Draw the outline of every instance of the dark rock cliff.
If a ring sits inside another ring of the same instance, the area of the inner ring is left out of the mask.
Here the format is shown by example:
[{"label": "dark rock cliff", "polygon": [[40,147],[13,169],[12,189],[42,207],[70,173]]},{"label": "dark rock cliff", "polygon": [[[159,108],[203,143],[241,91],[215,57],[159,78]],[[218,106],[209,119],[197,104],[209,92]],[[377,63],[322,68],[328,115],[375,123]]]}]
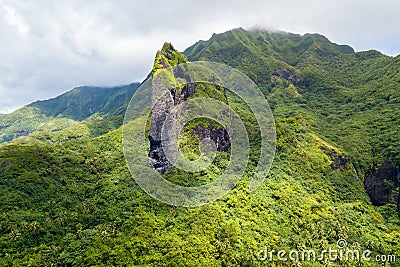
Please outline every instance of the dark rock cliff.
[{"label": "dark rock cliff", "polygon": [[227,152],[230,147],[230,140],[228,132],[224,129],[218,129],[214,128],[210,123],[207,127],[201,124],[202,125],[198,125],[193,129],[192,134],[197,135],[202,139],[204,138],[208,138],[212,140],[216,145],[217,151],[222,152]]},{"label": "dark rock cliff", "polygon": [[338,169],[342,170],[346,170],[348,167],[348,160],[344,156],[335,154],[336,153],[333,153],[330,155],[333,161],[331,168],[334,170]]},{"label": "dark rock cliff", "polygon": [[272,75],[278,77],[279,77],[291,82],[292,83],[297,86],[300,85],[301,85],[301,81],[300,76],[296,75],[293,71],[286,69],[279,69],[272,74]]},{"label": "dark rock cliff", "polygon": [[389,160],[385,160],[380,166],[375,166],[369,170],[366,174],[364,182],[364,186],[373,204],[378,206],[388,204],[386,203],[400,204],[399,195],[398,191],[400,174],[398,169]]},{"label": "dark rock cliff", "polygon": [[[204,90],[195,84],[189,83],[180,88],[175,88],[172,86],[169,88],[165,88],[165,85],[160,87],[154,86],[159,80],[154,78],[152,96],[153,105],[150,125],[149,136],[150,148],[149,155],[149,166],[162,173],[168,172],[171,168],[171,164],[166,157],[162,146],[161,137],[162,128],[168,116],[172,116],[178,125],[178,129],[183,127],[178,118],[182,117],[185,111],[182,107],[175,115],[174,112],[175,107],[194,95],[197,90]],[[156,75],[164,75],[160,71],[167,68],[187,61],[186,57],[174,49],[170,43],[165,43],[161,51],[157,52],[152,73],[153,77]],[[211,124],[207,126],[201,124],[192,129],[192,134],[200,137],[200,139],[209,138],[215,142],[218,151],[228,151],[230,145],[229,136],[226,130],[222,129],[215,129]],[[185,73],[174,73],[184,80],[189,81],[189,77],[185,77]],[[225,89],[215,87],[211,90],[223,90]]]}]

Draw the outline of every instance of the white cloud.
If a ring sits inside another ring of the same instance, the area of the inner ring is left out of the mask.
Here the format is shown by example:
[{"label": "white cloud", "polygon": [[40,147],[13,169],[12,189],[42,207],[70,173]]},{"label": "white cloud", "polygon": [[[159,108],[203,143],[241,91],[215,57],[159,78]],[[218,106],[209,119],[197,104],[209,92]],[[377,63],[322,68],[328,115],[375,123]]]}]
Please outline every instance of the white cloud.
[{"label": "white cloud", "polygon": [[22,17],[17,12],[15,8],[5,5],[3,7],[5,11],[4,19],[9,25],[14,26],[16,27],[18,32],[20,35],[24,35],[28,33],[29,32],[29,28]]},{"label": "white cloud", "polygon": [[224,1],[208,0],[195,2],[174,0],[136,1],[125,0],[115,1],[99,0],[77,1],[79,0],[39,1],[5,0],[0,3],[0,35],[3,39],[0,45],[0,112],[6,112],[35,100],[53,97],[78,85],[109,85],[124,84],[143,79],[150,70],[156,50],[160,48],[164,41],[170,41],[181,51],[199,39],[207,39],[215,32],[221,32],[238,27],[250,28],[254,25],[297,33],[316,32],[322,33],[333,41],[349,44],[358,50],[374,48],[393,55],[400,53],[400,29],[396,20],[400,4],[398,0],[374,1],[370,0],[360,1],[345,0],[329,1],[320,0],[298,1],[291,0],[281,1]]}]

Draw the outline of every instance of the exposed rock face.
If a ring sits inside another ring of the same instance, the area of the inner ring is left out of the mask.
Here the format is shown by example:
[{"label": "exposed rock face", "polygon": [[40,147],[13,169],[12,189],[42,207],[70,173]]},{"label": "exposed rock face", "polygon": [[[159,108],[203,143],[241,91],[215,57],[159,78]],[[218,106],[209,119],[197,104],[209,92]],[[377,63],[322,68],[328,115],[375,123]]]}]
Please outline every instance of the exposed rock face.
[{"label": "exposed rock face", "polygon": [[[161,137],[162,128],[168,116],[172,116],[173,120],[177,123],[179,129],[183,126],[179,119],[182,118],[185,111],[184,106],[176,112],[175,107],[194,95],[197,88],[196,84],[189,83],[181,88],[165,88],[166,83],[159,87],[154,83],[161,82],[157,78],[153,79],[153,87],[152,98],[153,106],[150,125],[149,136],[150,145],[149,158],[149,166],[162,173],[168,172],[171,168],[171,164],[166,157],[162,146]],[[157,52],[152,75],[163,75],[157,71],[188,61],[185,57],[173,48],[172,44],[165,43],[161,51]],[[209,138],[214,141],[217,147],[217,151],[227,151],[230,146],[229,136],[226,130],[222,129],[215,129],[210,125],[206,127],[202,125],[197,125],[191,133],[197,135],[201,138]],[[185,77],[185,73],[174,73],[180,78],[190,81],[189,77]],[[217,87],[215,90],[219,90]]]},{"label": "exposed rock face", "polygon": [[295,85],[300,85],[300,76],[296,75],[293,71],[286,69],[279,69],[272,74],[273,75],[282,78],[289,81]]},{"label": "exposed rock face", "polygon": [[23,136],[27,136],[31,133],[29,131],[25,130],[20,130],[22,131],[17,131],[15,134],[15,138]]},{"label": "exposed rock face", "polygon": [[336,169],[344,170],[348,168],[348,165],[347,167],[348,160],[346,158],[341,155],[331,155],[331,156],[333,160],[333,164],[332,162],[331,168],[335,170]]},{"label": "exposed rock face", "polygon": [[[171,115],[176,120],[178,120],[179,115],[183,115],[184,110],[179,111],[180,114],[174,114],[173,108],[195,94],[195,85],[189,84],[180,90],[176,90],[173,88],[168,88],[169,93],[164,91],[166,90],[158,91],[156,86],[153,90],[153,105],[149,135],[150,146],[149,159],[149,165],[159,172],[163,173],[168,171],[171,166],[165,155],[162,147],[161,138],[162,128],[167,117],[167,115]],[[164,94],[166,93],[160,99],[160,95]],[[183,126],[178,123],[178,125]]]},{"label": "exposed rock face", "polygon": [[222,152],[227,152],[230,147],[230,140],[228,132],[224,129],[214,129],[212,125],[210,123],[207,128],[203,125],[199,125],[194,128],[191,134],[198,135],[201,139],[206,138],[210,138],[216,145],[217,151]]},{"label": "exposed rock face", "polygon": [[400,213],[400,193],[398,197],[397,208]]},{"label": "exposed rock face", "polygon": [[378,206],[383,205],[388,203],[399,204],[399,195],[395,189],[399,187],[399,183],[400,173],[396,168],[389,160],[385,160],[380,166],[375,166],[367,172],[364,182],[364,186],[373,204]]}]

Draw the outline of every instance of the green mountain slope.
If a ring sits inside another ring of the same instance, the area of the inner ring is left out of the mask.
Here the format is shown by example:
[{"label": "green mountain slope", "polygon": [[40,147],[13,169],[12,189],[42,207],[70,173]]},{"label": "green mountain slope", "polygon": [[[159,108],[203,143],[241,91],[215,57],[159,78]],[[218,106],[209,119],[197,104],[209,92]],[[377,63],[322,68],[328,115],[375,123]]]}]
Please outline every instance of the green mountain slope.
[{"label": "green mountain slope", "polygon": [[0,143],[10,141],[20,136],[25,136],[36,131],[57,131],[68,127],[80,121],[87,119],[92,116],[97,116],[97,118],[116,116],[122,116],[131,97],[139,85],[137,82],[126,86],[105,88],[97,87],[79,87],[72,90],[55,98],[47,100],[35,102],[20,109],[10,114],[0,114]]},{"label": "green mountain slope", "polygon": [[400,124],[400,70],[399,57],[390,57],[375,51],[368,51],[356,53],[348,46],[333,44],[326,38],[317,34],[307,34],[303,36],[287,33],[275,33],[256,30],[250,31],[236,29],[225,33],[214,36],[208,41],[201,41],[184,51],[190,60],[210,60],[232,64],[257,82],[266,95],[277,117],[296,117],[306,121],[316,133],[344,150],[362,179],[366,178],[377,179],[370,176],[385,160],[389,160],[393,166],[393,175],[378,178],[393,185],[383,190],[383,181],[381,185],[381,194],[394,195],[394,199],[386,201],[397,202],[400,167],[400,140],[399,136]]},{"label": "green mountain slope", "polygon": [[[347,248],[360,251],[371,250],[373,254],[400,255],[400,221],[396,205],[391,203],[378,207],[373,205],[364,188],[364,180],[374,163],[379,164],[387,158],[398,167],[397,150],[398,88],[399,58],[391,58],[374,51],[355,53],[350,47],[334,45],[320,35],[296,35],[237,29],[220,35],[215,35],[208,41],[201,41],[184,52],[190,60],[207,59],[227,63],[241,70],[255,80],[265,94],[273,109],[277,131],[277,152],[273,166],[264,183],[256,192],[250,194],[247,185],[258,157],[251,157],[244,179],[228,195],[213,203],[196,208],[173,207],[155,200],[139,188],[130,175],[122,152],[121,127],[94,136],[83,132],[89,129],[91,121],[86,121],[53,133],[42,131],[0,146],[0,266],[274,266],[382,266],[382,263],[371,261],[343,260],[330,263],[327,259],[301,262],[279,260],[277,256],[261,262],[257,257],[260,250],[296,250],[300,252],[312,249],[318,253],[330,249],[337,249],[337,240],[346,239]],[[172,181],[187,186],[195,185],[205,177],[212,180],[223,170],[229,158],[223,150],[213,169],[200,174],[180,173],[173,170],[164,176]],[[245,126],[251,137],[257,137],[257,127],[244,104],[227,93],[228,103],[237,109],[246,120]],[[165,44],[159,55],[165,55],[166,66],[158,66],[158,58],[153,72],[175,63],[185,57]],[[190,147],[196,140],[184,131],[182,140]],[[385,185],[391,191],[396,186],[387,179]],[[67,137],[82,132],[76,139]],[[387,266],[397,266],[393,262]]]}]

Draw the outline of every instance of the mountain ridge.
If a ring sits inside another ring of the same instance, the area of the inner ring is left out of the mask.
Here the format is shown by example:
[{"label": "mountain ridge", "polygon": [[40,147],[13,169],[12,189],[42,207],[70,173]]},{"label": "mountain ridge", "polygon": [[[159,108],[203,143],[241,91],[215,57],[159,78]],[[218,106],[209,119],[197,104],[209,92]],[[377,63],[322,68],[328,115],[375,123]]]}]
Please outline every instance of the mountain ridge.
[{"label": "mountain ridge", "polygon": [[97,118],[115,116],[122,116],[126,107],[135,91],[139,86],[139,83],[133,83],[125,86],[109,87],[82,86],[74,88],[67,92],[51,99],[36,101],[21,108],[9,114],[4,114],[0,115],[0,143],[10,141],[17,137],[29,135],[31,133],[42,130],[55,131],[61,130],[68,127],[77,122],[89,119],[97,114]]},{"label": "mountain ridge", "polygon": [[[307,120],[316,122],[312,127],[319,135],[346,151],[362,178],[366,177],[365,185],[372,199],[381,199],[381,194],[386,202],[397,203],[398,195],[397,175],[400,171],[400,138],[396,138],[396,130],[400,124],[399,94],[400,68],[398,57],[390,57],[376,51],[355,52],[351,47],[332,43],[325,37],[319,34],[306,34],[301,36],[296,34],[267,32],[258,30],[248,31],[241,29],[235,29],[225,33],[213,35],[208,41],[201,41],[188,48],[184,52],[190,60],[209,60],[227,64],[232,64],[253,79],[264,92],[270,103],[275,115],[295,113]],[[389,164],[395,165],[387,172],[395,174],[386,177],[377,175],[375,169]],[[383,187],[383,182],[387,180],[394,185],[388,189]],[[354,130],[355,124],[358,129],[363,129],[364,136],[358,130]],[[370,187],[371,183],[378,187]],[[392,198],[391,191],[395,192]],[[383,132],[376,128],[384,129]]]}]

